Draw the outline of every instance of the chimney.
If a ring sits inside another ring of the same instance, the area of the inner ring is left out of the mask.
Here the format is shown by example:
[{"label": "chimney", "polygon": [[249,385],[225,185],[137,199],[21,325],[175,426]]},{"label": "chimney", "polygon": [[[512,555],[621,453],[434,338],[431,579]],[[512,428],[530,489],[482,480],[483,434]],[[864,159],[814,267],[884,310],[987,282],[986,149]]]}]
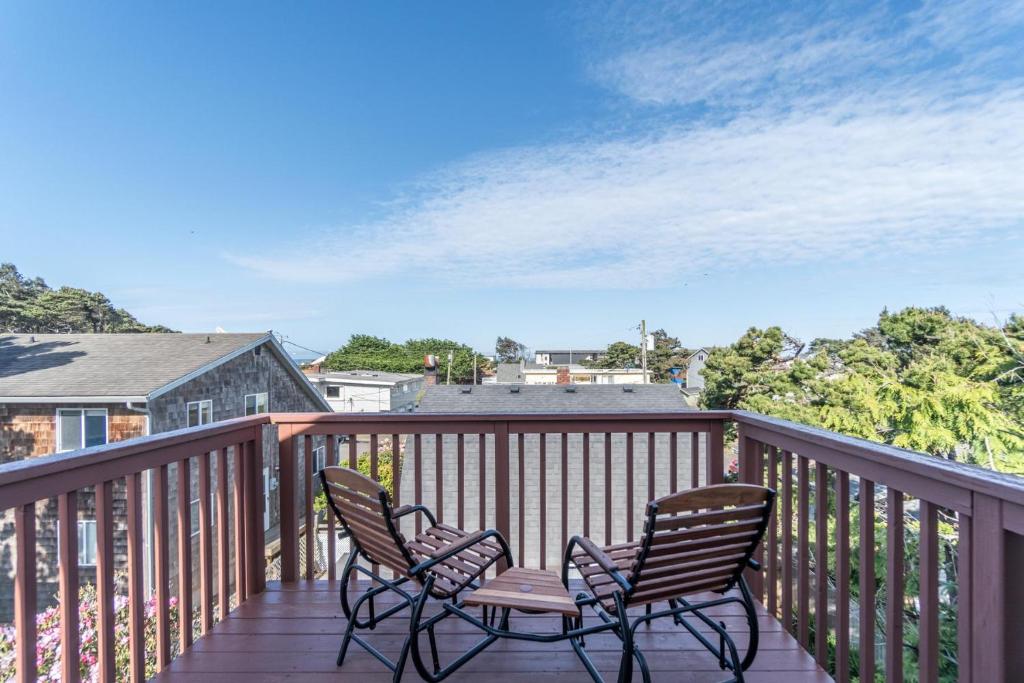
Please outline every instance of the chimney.
[{"label": "chimney", "polygon": [[437,385],[437,380],[438,364],[436,356],[432,355],[424,355],[424,379],[426,385]]},{"label": "chimney", "polygon": [[561,385],[566,385],[571,384],[570,372],[568,366],[558,366],[557,369],[556,380],[556,384]]}]

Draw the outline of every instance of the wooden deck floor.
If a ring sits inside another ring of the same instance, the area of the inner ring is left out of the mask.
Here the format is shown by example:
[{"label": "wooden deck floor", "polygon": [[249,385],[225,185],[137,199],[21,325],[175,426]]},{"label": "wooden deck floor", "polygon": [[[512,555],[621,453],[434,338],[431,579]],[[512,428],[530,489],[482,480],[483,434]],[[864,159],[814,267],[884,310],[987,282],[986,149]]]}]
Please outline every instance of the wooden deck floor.
[{"label": "wooden deck floor", "polygon": [[[160,683],[193,683],[197,681],[216,681],[220,683],[268,683],[272,681],[388,681],[392,676],[378,661],[354,644],[343,667],[335,667],[335,657],[345,623],[334,584],[323,581],[269,586],[268,591],[246,602],[154,679]],[[454,681],[480,681],[483,674],[489,682],[591,681],[567,643],[542,644],[500,640],[447,680]],[[726,677],[713,657],[690,635],[665,620],[638,632],[638,643],[646,654],[655,681],[721,681]],[[823,683],[831,680],[775,619],[763,612],[760,619],[761,643],[759,654],[746,679],[754,683]],[[470,624],[449,617],[438,629],[439,649],[450,658],[480,637]],[[619,641],[610,635],[588,637],[588,648],[607,680],[615,681],[620,649]],[[408,624],[403,611],[366,636],[373,644],[393,658],[398,652]],[[517,615],[512,618],[516,628],[555,632],[560,628],[560,619],[551,616]],[[736,635],[739,648],[746,647],[745,621],[734,606],[724,606],[716,613]],[[410,659],[405,671],[405,680],[415,681],[420,679]]]}]

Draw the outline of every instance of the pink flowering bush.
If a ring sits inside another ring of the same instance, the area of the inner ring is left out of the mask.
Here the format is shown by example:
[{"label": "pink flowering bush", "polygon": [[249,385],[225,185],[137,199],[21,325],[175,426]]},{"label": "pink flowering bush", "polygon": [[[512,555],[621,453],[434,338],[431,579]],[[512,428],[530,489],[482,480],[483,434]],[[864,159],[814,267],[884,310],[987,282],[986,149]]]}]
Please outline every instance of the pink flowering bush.
[{"label": "pink flowering bush", "polygon": [[[99,681],[97,593],[93,585],[83,585],[79,593],[79,671],[83,681]],[[59,681],[61,677],[60,616],[59,607],[53,606],[36,616],[37,634],[36,661],[39,682]],[[128,680],[130,660],[129,615],[129,602],[127,596],[117,595],[115,599],[114,651],[116,680]],[[157,603],[154,596],[144,603],[144,636],[146,656],[146,678],[156,674],[156,645]],[[15,663],[15,630],[13,626],[0,626],[0,681],[14,680],[16,676]],[[177,654],[179,638],[179,622],[178,599],[172,596],[169,601],[170,613],[170,634],[172,657]],[[191,626],[195,626],[197,617],[194,613]]]}]

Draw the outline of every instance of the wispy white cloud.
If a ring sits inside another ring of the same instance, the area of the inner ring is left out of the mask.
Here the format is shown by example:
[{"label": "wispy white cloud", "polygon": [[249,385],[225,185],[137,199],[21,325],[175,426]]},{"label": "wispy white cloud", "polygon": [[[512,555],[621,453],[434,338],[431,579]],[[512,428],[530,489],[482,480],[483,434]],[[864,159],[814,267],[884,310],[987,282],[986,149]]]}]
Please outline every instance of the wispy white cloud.
[{"label": "wispy white cloud", "polygon": [[[582,287],[644,287],[670,284],[707,268],[756,263],[792,263],[955,246],[967,239],[1024,237],[1024,85],[1005,55],[1005,32],[1024,23],[1024,4],[1001,4],[980,12],[977,4],[927,5],[897,19],[877,10],[854,19],[774,17],[768,31],[722,27],[703,36],[701,27],[715,24],[715,15],[705,16],[684,34],[672,30],[671,18],[604,46],[592,70],[602,83],[642,107],[665,110],[697,104],[719,110],[702,118],[655,116],[627,134],[583,136],[571,142],[487,152],[439,171],[380,221],[326,232],[316,253],[230,254],[232,261],[276,278],[317,282],[367,279],[415,269],[417,276],[461,286]],[[636,20],[613,22],[619,27],[647,25]]]}]

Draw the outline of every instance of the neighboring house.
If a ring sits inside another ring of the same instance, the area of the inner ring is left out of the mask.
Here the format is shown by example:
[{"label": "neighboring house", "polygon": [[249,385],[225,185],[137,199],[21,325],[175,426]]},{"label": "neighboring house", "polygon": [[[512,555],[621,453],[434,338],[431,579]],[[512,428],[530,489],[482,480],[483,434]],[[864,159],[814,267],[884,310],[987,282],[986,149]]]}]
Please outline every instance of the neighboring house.
[{"label": "neighboring house", "polygon": [[[674,413],[690,411],[676,385],[496,385],[428,386],[416,412],[440,414],[481,414],[582,413]],[[445,435],[441,443],[444,492],[463,491],[464,503],[465,528],[494,528],[494,437],[485,434],[487,519],[479,519],[480,439],[466,436],[460,443],[456,435]],[[569,474],[567,530],[570,536],[583,532],[583,515],[589,515],[591,532],[603,538],[605,506],[605,439],[599,423],[588,437],[590,484],[589,510],[583,507],[583,435],[568,434],[566,443]],[[526,534],[525,566],[539,565],[540,503],[537,486],[540,469],[541,435],[527,434],[523,440],[526,491],[530,492],[523,509]],[[656,497],[669,493],[671,439],[677,439],[677,488],[690,486],[691,434],[656,433],[654,437]],[[544,435],[548,538],[558,538],[561,532],[561,433]],[[624,536],[627,516],[625,495],[627,435],[615,432],[610,436],[613,490],[611,495],[613,528],[616,539]],[[643,521],[642,507],[648,502],[648,434],[633,438],[634,470],[634,522],[638,533]],[[436,436],[424,433],[420,438],[422,477],[422,503],[437,510]],[[519,440],[515,434],[509,439],[510,481],[498,483],[509,488],[511,507],[511,545],[518,558],[519,520]],[[416,476],[415,439],[407,437],[401,479],[401,502],[416,503]],[[443,519],[459,519],[459,495],[443,495]],[[547,567],[559,567],[562,548],[549,543],[546,552]],[[701,436],[698,451],[706,455],[706,440]],[[699,474],[704,478],[704,457],[700,459]],[[415,528],[403,522],[403,531],[413,533]]]},{"label": "neighboring house", "polygon": [[[0,334],[0,464],[41,455],[108,443],[262,412],[325,411],[331,408],[306,378],[270,332],[250,334]],[[54,501],[38,508],[39,604],[48,604],[56,590],[56,505]],[[95,500],[91,492],[79,496],[79,561],[83,580],[92,580],[95,562]],[[0,523],[0,621],[9,620],[11,612],[13,524],[8,514]],[[269,506],[276,480],[274,463],[267,462],[263,472],[268,503],[264,520],[267,530],[276,525],[277,511]],[[115,515],[119,530],[124,528],[124,482],[118,480],[115,484]],[[115,534],[115,560],[123,563],[127,547],[123,531]],[[177,469],[169,469],[170,501],[176,500]],[[198,490],[194,475],[191,485],[198,506]],[[171,548],[176,544],[176,529],[172,526]]]},{"label": "neighboring house", "polygon": [[704,382],[703,371],[709,352],[706,348],[700,348],[689,357],[687,366],[686,377],[686,385],[687,393],[697,393],[704,388]]},{"label": "neighboring house", "polygon": [[498,365],[495,383],[504,384],[550,385],[555,384],[643,384],[643,370],[638,368],[591,368],[576,364],[570,365],[544,365],[536,363],[521,362]]},{"label": "neighboring house", "polygon": [[607,355],[607,349],[566,349],[564,350],[541,350],[535,351],[534,358],[534,362],[540,365],[569,365],[582,363],[584,361],[595,361],[599,360]]},{"label": "neighboring house", "polygon": [[310,381],[327,401],[335,412],[353,413],[366,412],[410,412],[415,408],[417,397],[424,387],[424,376],[420,374],[391,373],[365,370],[339,371],[311,371],[307,368],[306,375]]}]

